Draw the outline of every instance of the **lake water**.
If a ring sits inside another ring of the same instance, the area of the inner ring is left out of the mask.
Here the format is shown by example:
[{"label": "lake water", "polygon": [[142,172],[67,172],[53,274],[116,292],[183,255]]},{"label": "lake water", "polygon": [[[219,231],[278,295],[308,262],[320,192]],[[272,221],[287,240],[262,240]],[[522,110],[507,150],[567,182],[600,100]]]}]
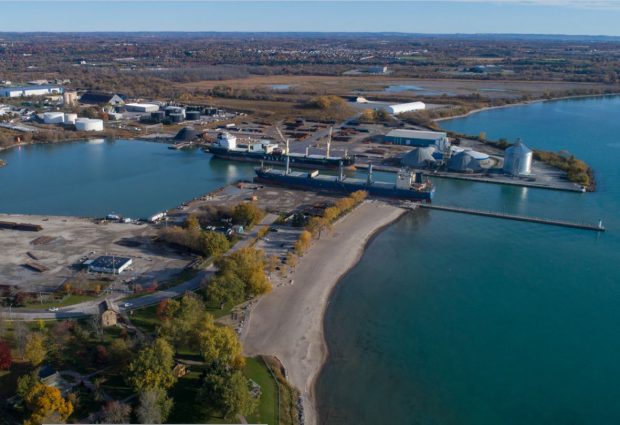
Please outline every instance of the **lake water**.
[{"label": "lake water", "polygon": [[324,324],[331,356],[318,381],[317,391],[322,424],[375,424],[382,423],[484,425],[509,424],[620,424],[620,327],[620,158],[620,97],[607,97],[540,103],[518,107],[493,110],[442,123],[445,128],[475,135],[484,130],[490,138],[522,138],[528,145],[545,149],[570,151],[594,166],[599,191],[589,195],[437,179],[436,203],[595,222],[602,217],[608,230],[605,234],[541,225],[435,211],[412,212],[372,241],[359,264],[346,275],[334,292]]},{"label": "lake water", "polygon": [[211,159],[211,155],[197,149],[189,150],[169,150],[165,144],[131,140],[103,141],[104,140],[47,145],[31,145],[0,152],[0,159],[6,160],[8,165],[0,169],[0,212],[101,217],[112,212],[135,218],[149,216],[156,212],[176,206],[196,196],[206,193],[242,178],[253,179],[253,165]]}]

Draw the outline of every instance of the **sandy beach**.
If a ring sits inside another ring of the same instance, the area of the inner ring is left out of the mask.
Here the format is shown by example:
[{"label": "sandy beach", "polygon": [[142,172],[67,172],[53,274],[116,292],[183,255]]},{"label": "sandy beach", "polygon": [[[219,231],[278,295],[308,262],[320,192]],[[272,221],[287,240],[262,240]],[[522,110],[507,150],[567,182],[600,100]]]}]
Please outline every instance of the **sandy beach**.
[{"label": "sandy beach", "polygon": [[277,287],[269,294],[260,299],[251,313],[249,321],[241,336],[246,355],[268,354],[277,356],[286,369],[289,382],[301,391],[304,404],[305,424],[312,425],[317,423],[314,389],[315,380],[327,356],[323,330],[323,319],[331,292],[340,279],[360,258],[369,239],[375,232],[399,218],[406,211],[379,201],[367,201],[335,224],[330,234],[324,234],[300,260],[292,274],[286,278],[287,284]]}]

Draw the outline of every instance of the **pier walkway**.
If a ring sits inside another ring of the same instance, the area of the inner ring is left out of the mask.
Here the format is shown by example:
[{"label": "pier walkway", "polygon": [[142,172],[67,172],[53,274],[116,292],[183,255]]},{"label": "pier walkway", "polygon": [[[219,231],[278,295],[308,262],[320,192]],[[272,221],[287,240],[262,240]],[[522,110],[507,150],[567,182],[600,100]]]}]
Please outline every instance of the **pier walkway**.
[{"label": "pier walkway", "polygon": [[432,204],[403,203],[402,207],[412,209],[421,208],[460,213],[474,215],[498,218],[535,223],[587,230],[600,232],[604,232],[605,228],[600,220],[598,224],[581,223],[564,220],[510,214],[491,211],[479,210],[458,207],[447,206]]}]

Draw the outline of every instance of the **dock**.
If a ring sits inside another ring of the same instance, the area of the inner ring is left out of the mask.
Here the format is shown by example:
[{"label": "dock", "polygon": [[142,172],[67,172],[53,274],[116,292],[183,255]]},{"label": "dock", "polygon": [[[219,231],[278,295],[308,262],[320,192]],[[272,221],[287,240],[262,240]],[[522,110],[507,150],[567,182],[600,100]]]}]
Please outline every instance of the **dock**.
[{"label": "dock", "polygon": [[404,203],[402,207],[411,209],[420,208],[444,211],[481,216],[497,218],[534,223],[551,225],[600,232],[604,232],[605,228],[600,220],[598,224],[592,224],[576,222],[564,220],[519,215],[490,211],[480,210],[432,204],[420,204]]}]

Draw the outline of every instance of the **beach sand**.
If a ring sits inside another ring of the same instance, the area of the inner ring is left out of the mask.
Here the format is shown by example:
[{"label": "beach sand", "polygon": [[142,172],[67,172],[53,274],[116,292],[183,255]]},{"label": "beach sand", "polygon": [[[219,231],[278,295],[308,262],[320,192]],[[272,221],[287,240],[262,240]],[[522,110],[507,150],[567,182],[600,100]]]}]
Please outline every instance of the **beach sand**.
[{"label": "beach sand", "polygon": [[[305,424],[312,425],[317,423],[314,389],[315,380],[327,356],[323,330],[323,319],[331,291],[340,279],[359,259],[363,253],[366,243],[375,232],[399,218],[406,211],[379,201],[367,201],[334,225],[330,234],[324,234],[300,260],[292,274],[286,278],[286,284],[279,286],[258,301],[241,336],[246,355],[268,354],[277,356],[285,367],[288,381],[301,391],[304,408]],[[288,283],[292,278],[293,284]]]}]

